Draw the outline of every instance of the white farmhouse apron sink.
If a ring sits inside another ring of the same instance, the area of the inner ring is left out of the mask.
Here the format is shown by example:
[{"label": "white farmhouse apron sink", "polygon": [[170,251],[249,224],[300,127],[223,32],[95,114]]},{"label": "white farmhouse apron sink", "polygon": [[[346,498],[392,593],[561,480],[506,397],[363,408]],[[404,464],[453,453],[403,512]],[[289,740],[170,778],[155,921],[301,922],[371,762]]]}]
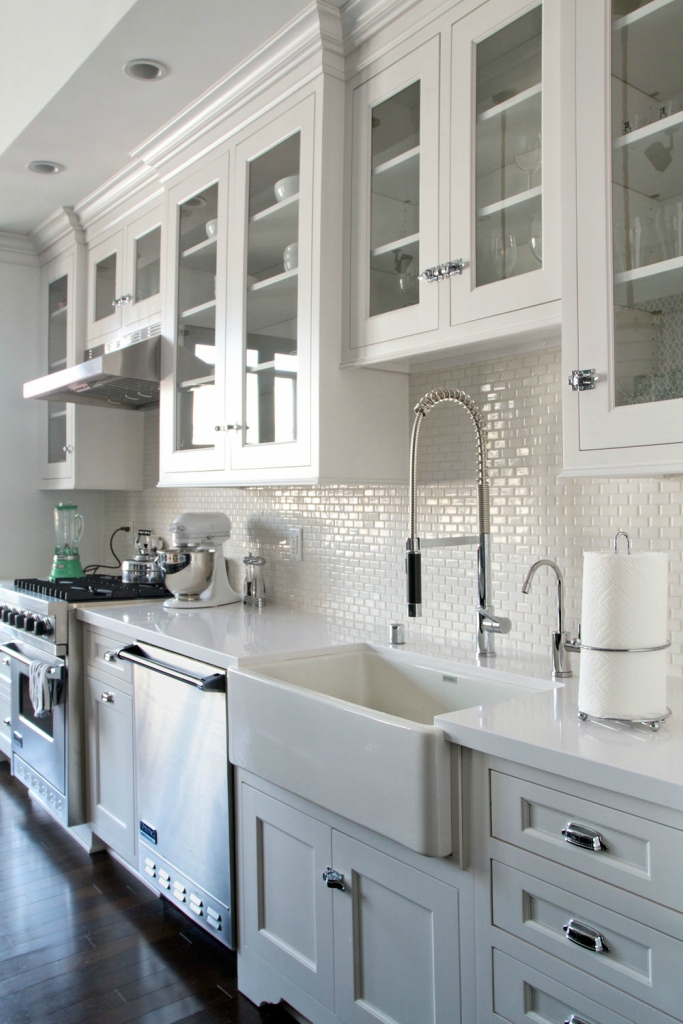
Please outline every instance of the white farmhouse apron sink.
[{"label": "white farmhouse apron sink", "polygon": [[228,697],[229,751],[231,763],[424,855],[443,857],[452,853],[451,745],[434,721],[435,715],[525,695],[544,686],[538,680],[515,683],[490,678],[491,670],[442,662],[405,652],[358,643],[296,654],[249,659],[229,671]]}]

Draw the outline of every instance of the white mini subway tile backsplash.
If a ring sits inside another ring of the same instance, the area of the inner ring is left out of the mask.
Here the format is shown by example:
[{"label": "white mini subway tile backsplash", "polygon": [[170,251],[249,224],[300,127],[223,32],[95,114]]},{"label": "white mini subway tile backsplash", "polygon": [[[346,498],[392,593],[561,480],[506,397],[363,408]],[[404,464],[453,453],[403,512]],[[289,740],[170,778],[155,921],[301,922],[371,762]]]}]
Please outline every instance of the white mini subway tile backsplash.
[{"label": "white mini subway tile backsplash", "polygon": [[[566,619],[572,631],[580,619],[582,551],[607,550],[617,529],[629,531],[636,549],[669,552],[671,665],[683,667],[683,477],[561,479],[561,373],[559,348],[486,359],[463,367],[413,372],[410,383],[411,406],[434,386],[451,386],[467,391],[488,415],[492,516],[493,599],[496,610],[512,619],[512,633],[497,640],[498,650],[546,651],[556,620],[556,586],[550,569],[537,573],[529,596],[521,594],[521,584],[532,561],[545,557],[557,561],[566,577]],[[143,492],[105,494],[105,528],[109,531],[130,520],[169,539],[168,525],[177,512],[221,509],[232,520],[232,536],[224,546],[233,587],[241,588],[241,557],[255,549],[267,558],[265,572],[269,601],[346,620],[356,630],[382,628],[392,620],[405,620],[403,554],[408,527],[407,486],[359,486],[156,489],[158,446],[155,413],[146,413],[146,486]],[[476,531],[476,484],[475,434],[468,414],[449,402],[431,411],[420,431],[418,530],[421,537]],[[461,646],[474,642],[476,590],[475,549],[428,550],[423,556],[423,616],[406,625],[411,637],[444,639]],[[303,526],[303,561],[289,561],[284,530],[290,525]]]}]

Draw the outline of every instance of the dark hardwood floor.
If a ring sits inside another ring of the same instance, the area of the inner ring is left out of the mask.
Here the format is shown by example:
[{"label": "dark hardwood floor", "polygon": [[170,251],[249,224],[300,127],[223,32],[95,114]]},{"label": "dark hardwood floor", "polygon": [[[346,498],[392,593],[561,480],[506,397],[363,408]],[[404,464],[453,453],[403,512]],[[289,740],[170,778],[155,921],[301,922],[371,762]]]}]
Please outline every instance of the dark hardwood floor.
[{"label": "dark hardwood floor", "polygon": [[236,991],[236,957],[165,901],[156,896],[104,852],[88,856],[10,775],[8,762],[0,762],[0,1024],[78,1024],[122,1024],[126,1022],[165,1024],[181,1021],[196,1024],[292,1024],[292,1018],[280,1007],[258,1009]]}]

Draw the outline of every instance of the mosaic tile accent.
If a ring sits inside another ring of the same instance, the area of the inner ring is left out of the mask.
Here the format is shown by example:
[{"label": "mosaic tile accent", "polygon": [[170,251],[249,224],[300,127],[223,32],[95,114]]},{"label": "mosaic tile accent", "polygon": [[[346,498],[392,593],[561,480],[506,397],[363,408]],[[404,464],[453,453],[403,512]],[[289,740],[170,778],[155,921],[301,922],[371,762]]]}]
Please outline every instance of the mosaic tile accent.
[{"label": "mosaic tile accent", "polygon": [[[679,674],[683,666],[683,477],[561,479],[561,368],[558,348],[486,359],[463,367],[413,372],[410,383],[411,407],[434,386],[449,386],[466,390],[488,415],[491,483],[493,594],[495,608],[512,619],[512,634],[497,639],[498,650],[550,651],[550,633],[556,626],[556,588],[551,570],[538,572],[528,597],[520,591],[529,564],[542,557],[556,560],[566,576],[567,626],[573,630],[580,619],[582,551],[607,549],[617,529],[629,530],[636,549],[669,552],[671,663]],[[157,414],[146,413],[146,486],[142,492],[105,494],[105,527],[108,531],[132,519],[137,527],[147,527],[168,538],[168,525],[177,512],[220,509],[230,516],[234,532],[224,548],[233,586],[241,587],[241,558],[251,549],[266,556],[265,574],[269,601],[338,618],[359,630],[384,629],[391,620],[403,620],[411,637],[447,641],[464,646],[474,643],[476,582],[475,549],[429,550],[423,557],[423,618],[407,622],[404,605],[404,548],[408,527],[408,488],[358,486],[155,489],[158,458]],[[418,524],[421,536],[476,532],[475,435],[467,413],[446,402],[429,414],[420,435]],[[294,524],[304,528],[304,561],[289,561],[284,529]]]}]

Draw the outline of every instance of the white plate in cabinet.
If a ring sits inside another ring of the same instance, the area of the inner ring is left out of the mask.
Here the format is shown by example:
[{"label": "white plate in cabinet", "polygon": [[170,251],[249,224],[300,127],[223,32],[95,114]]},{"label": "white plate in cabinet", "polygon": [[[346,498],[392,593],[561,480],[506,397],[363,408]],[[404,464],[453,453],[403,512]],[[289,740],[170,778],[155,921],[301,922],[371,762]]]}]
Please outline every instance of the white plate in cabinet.
[{"label": "white plate in cabinet", "polygon": [[491,834],[495,838],[557,862],[664,905],[683,911],[683,892],[680,885],[680,867],[683,863],[683,831],[516,777],[491,771]]},{"label": "white plate in cabinet", "polygon": [[[679,925],[680,936],[674,937],[581,896],[494,860],[492,864],[492,917],[494,928],[500,929],[561,960],[590,976],[673,1016],[680,1012],[680,966],[683,953],[683,926]],[[651,905],[639,900],[646,915],[652,919]],[[631,896],[630,907],[637,898]]]}]

